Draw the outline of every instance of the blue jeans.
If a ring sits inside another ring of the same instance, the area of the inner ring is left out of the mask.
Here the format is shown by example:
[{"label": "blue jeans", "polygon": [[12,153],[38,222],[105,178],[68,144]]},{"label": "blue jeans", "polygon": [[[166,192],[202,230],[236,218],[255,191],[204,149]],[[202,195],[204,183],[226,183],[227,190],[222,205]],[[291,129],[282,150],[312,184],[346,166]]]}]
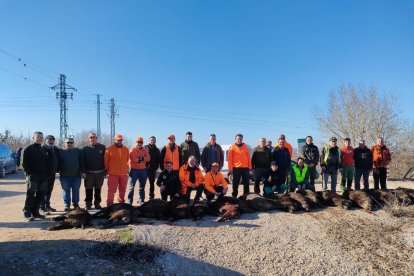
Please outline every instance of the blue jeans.
[{"label": "blue jeans", "polygon": [[71,204],[71,190],[72,192],[72,203],[74,204],[78,204],[79,200],[79,193],[81,182],[80,176],[60,176],[60,180],[62,189],[62,194],[64,202],[65,207],[69,207]]},{"label": "blue jeans", "polygon": [[131,205],[133,202],[135,184],[136,184],[137,180],[139,180],[139,198],[140,202],[144,202],[145,198],[145,187],[147,179],[147,173],[146,169],[130,169],[129,176],[128,186],[129,186],[128,200]]},{"label": "blue jeans", "polygon": [[368,169],[355,168],[355,190],[360,190],[360,184],[361,176],[363,177],[364,185],[364,189],[368,190],[369,188],[369,178],[370,170]]},{"label": "blue jeans", "polygon": [[323,183],[323,189],[326,190],[327,190],[328,180],[329,180],[329,176],[331,176],[331,191],[336,192],[337,180],[337,171],[334,173],[323,173],[324,180]]}]

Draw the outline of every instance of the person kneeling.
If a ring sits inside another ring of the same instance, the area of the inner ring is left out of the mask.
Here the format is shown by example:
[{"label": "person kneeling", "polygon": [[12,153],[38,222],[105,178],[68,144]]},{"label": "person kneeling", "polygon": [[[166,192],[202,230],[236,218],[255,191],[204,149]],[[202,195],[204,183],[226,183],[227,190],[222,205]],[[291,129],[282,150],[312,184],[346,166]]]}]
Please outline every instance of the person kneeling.
[{"label": "person kneeling", "polygon": [[191,191],[195,190],[197,191],[193,202],[198,202],[201,196],[204,189],[204,184],[202,184],[204,178],[202,173],[200,169],[196,164],[196,160],[194,156],[190,156],[187,163],[182,166],[179,171],[179,176],[181,183],[181,195],[184,201],[188,203],[190,202]]},{"label": "person kneeling", "polygon": [[209,205],[216,195],[217,197],[216,201],[217,200],[219,200],[227,193],[228,189],[228,184],[221,173],[217,170],[219,170],[219,164],[215,162],[211,166],[211,170],[205,175],[204,184],[205,182],[204,192],[207,198],[207,205],[208,203]]},{"label": "person kneeling", "polygon": [[290,187],[290,191],[293,192],[297,189],[309,189],[313,191],[315,190],[314,186],[310,184],[309,179],[309,172],[308,167],[304,166],[304,159],[300,157],[297,160],[297,164],[292,166],[291,175]]},{"label": "person kneeling", "polygon": [[161,199],[167,201],[169,195],[171,201],[179,198],[180,181],[177,172],[173,171],[173,164],[170,162],[166,162],[166,169],[161,172],[159,176],[157,181],[157,185],[160,187]]}]

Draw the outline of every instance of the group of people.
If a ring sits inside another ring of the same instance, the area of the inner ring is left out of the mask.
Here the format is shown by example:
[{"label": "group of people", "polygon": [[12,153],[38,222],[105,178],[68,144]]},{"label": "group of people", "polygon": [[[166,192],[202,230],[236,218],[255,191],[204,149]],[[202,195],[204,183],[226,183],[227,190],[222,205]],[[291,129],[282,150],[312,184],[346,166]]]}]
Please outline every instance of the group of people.
[{"label": "group of people", "polygon": [[[88,133],[89,144],[81,149],[75,147],[73,138],[65,139],[63,149],[55,146],[55,138],[51,135],[47,135],[43,144],[43,133],[35,131],[32,144],[24,148],[22,155],[22,167],[26,174],[27,190],[25,205],[23,211],[25,220],[30,221],[36,218],[43,218],[47,214],[57,210],[50,206],[50,199],[54,184],[56,173],[59,173],[65,212],[71,209],[71,203],[74,208],[79,208],[79,193],[82,179],[84,179],[86,209],[101,208],[101,191],[106,175],[108,188],[106,206],[112,205],[116,193],[118,192],[117,202],[133,204],[136,184],[139,181],[138,204],[145,202],[145,187],[148,178],[149,184],[149,198],[154,199],[155,184],[160,187],[161,199],[168,200],[180,199],[190,203],[191,191],[195,191],[194,203],[199,201],[204,191],[208,205],[214,199],[222,198],[228,192],[228,183],[221,173],[224,163],[224,153],[221,147],[216,141],[216,135],[211,134],[208,142],[201,151],[197,143],[193,141],[191,132],[187,132],[185,141],[179,145],[175,143],[175,135],[167,136],[168,143],[160,150],[157,146],[155,136],[150,136],[148,144],[144,146],[144,138],[138,137],[134,146],[129,149],[123,145],[123,137],[119,134],[115,135],[113,144],[107,148],[98,142],[96,133]],[[331,177],[331,190],[335,192],[338,171],[342,172],[341,188],[345,190],[351,188],[355,168],[355,189],[359,189],[361,175],[364,180],[364,188],[368,189],[368,178],[370,170],[374,167],[374,178],[375,188],[386,189],[386,168],[391,160],[391,156],[382,139],[377,138],[377,144],[369,150],[361,140],[358,148],[354,149],[350,146],[350,139],[346,138],[342,147],[337,148],[337,138],[331,137],[329,144],[320,151],[313,143],[312,137],[308,136],[295,165],[291,165],[292,147],[281,134],[274,147],[264,138],[260,138],[258,146],[253,149],[252,155],[243,140],[243,134],[236,134],[234,143],[228,149],[228,174],[232,176],[232,196],[237,197],[239,184],[243,183],[244,195],[249,193],[250,171],[254,171],[254,192],[260,194],[260,183],[263,182],[263,196],[269,196],[273,193],[286,190],[305,189],[315,190],[315,180],[318,176],[317,166],[319,162],[324,180],[322,188],[327,189],[328,178]],[[156,174],[158,169],[162,170],[156,180]],[[125,200],[127,186],[129,192]]]}]

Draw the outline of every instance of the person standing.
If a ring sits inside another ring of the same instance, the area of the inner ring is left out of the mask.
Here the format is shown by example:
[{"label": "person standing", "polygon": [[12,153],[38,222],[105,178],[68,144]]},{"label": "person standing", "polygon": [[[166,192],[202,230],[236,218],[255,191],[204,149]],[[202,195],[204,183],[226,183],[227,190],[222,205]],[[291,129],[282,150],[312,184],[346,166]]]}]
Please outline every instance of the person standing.
[{"label": "person standing", "polygon": [[152,136],[151,136],[149,140],[149,144],[145,146],[145,147],[148,152],[150,156],[150,160],[146,164],[147,175],[149,182],[150,186],[149,193],[149,199],[154,199],[154,186],[156,175],[156,171],[158,170],[160,163],[160,150],[157,148],[156,143],[156,137]]},{"label": "person standing", "polygon": [[323,148],[321,155],[321,162],[320,160],[323,176],[323,190],[327,190],[327,186],[329,179],[329,175],[331,178],[331,191],[336,192],[337,178],[338,170],[341,163],[341,154],[340,150],[337,146],[337,137],[331,137],[329,141],[329,145]]},{"label": "person standing", "polygon": [[101,191],[106,173],[104,159],[106,148],[103,144],[98,143],[96,134],[92,132],[88,134],[89,144],[82,149],[82,156],[85,168],[85,173],[81,176],[84,178],[85,194],[85,199],[86,209],[89,210],[92,208],[92,199],[94,204],[95,209],[101,209]]},{"label": "person standing", "polygon": [[295,192],[296,189],[305,190],[303,189],[308,189],[314,191],[316,191],[315,190],[314,186],[310,184],[309,179],[309,171],[308,167],[305,166],[304,159],[300,156],[297,160],[297,164],[293,165],[292,168],[291,173],[290,188],[290,192]]},{"label": "person standing", "polygon": [[228,185],[222,174],[219,171],[219,165],[217,162],[212,164],[211,169],[208,173],[206,173],[204,180],[205,185],[204,190],[207,200],[207,204],[209,205],[216,195],[217,197],[216,201],[217,200],[221,200],[220,199],[225,196],[228,190]]},{"label": "person standing", "polygon": [[301,148],[301,152],[300,156],[304,159],[305,166],[307,166],[309,171],[309,182],[311,186],[315,187],[315,176],[317,176],[317,166],[319,162],[320,155],[319,154],[319,150],[317,146],[313,144],[313,140],[312,136],[307,136],[306,139],[306,144]]},{"label": "person standing", "polygon": [[342,175],[341,182],[341,191],[343,192],[346,190],[350,190],[352,187],[352,183],[354,176],[354,150],[352,146],[351,147],[351,142],[350,138],[345,138],[343,144],[343,145],[340,150],[341,150],[341,161],[340,170]]},{"label": "person standing", "polygon": [[250,155],[248,147],[243,143],[243,135],[238,133],[235,137],[235,143],[230,146],[228,154],[228,166],[229,174],[233,175],[232,190],[233,188],[232,195],[233,197],[237,197],[240,180],[242,180],[243,185],[244,189],[244,195],[249,194],[249,172],[252,168]]},{"label": "person standing", "polygon": [[291,167],[291,159],[289,151],[285,146],[285,140],[281,137],[278,142],[278,146],[275,147],[272,154],[272,161],[274,161],[277,166],[278,174],[279,176],[278,181],[281,181],[276,185],[279,187],[283,184],[284,184],[288,185],[289,183],[288,178]]},{"label": "person standing", "polygon": [[166,167],[166,163],[170,161],[173,165],[173,170],[177,172],[178,173],[180,168],[181,160],[182,159],[181,150],[179,146],[175,144],[175,135],[172,134],[167,137],[168,141],[168,145],[167,143],[162,149],[160,153],[160,167],[163,171]]},{"label": "person standing", "polygon": [[114,138],[114,144],[106,149],[104,158],[105,168],[108,174],[108,179],[107,183],[108,187],[107,202],[107,206],[113,204],[115,194],[118,189],[118,203],[125,203],[125,195],[128,179],[128,169],[129,151],[127,147],[123,146],[123,136],[117,133]]},{"label": "person standing", "polygon": [[369,175],[372,170],[373,164],[373,158],[372,153],[369,148],[365,146],[365,141],[360,139],[358,147],[354,149],[354,153],[355,175],[355,190],[360,190],[360,184],[361,176],[363,177],[364,185],[364,189],[367,190],[369,189]]},{"label": "person standing", "polygon": [[60,149],[58,154],[59,162],[59,169],[60,179],[64,204],[64,211],[70,211],[71,199],[74,209],[79,209],[79,193],[81,182],[81,175],[84,170],[84,163],[81,157],[81,150],[75,147],[73,138],[65,138],[65,145],[64,149]]},{"label": "person standing", "polygon": [[44,214],[49,214],[56,211],[56,209],[51,207],[50,202],[51,195],[53,190],[56,176],[56,171],[57,173],[59,165],[58,158],[58,154],[59,148],[54,145],[55,141],[55,137],[52,135],[47,135],[45,138],[45,143],[42,147],[46,150],[48,156],[47,163],[48,172],[47,179],[47,185],[45,197],[42,199],[41,208]]},{"label": "person standing", "polygon": [[222,168],[224,163],[224,156],[223,151],[220,145],[216,143],[216,136],[215,134],[211,134],[209,139],[209,143],[206,144],[203,149],[201,156],[201,164],[205,171],[205,172],[209,172],[211,170],[211,166],[214,162],[219,164],[219,172]]},{"label": "person standing", "polygon": [[181,185],[178,173],[172,170],[173,166],[171,162],[166,162],[166,169],[163,170],[160,174],[157,181],[157,185],[160,187],[161,199],[167,201],[169,195],[171,201],[175,199],[179,199],[180,198],[180,194],[179,194],[181,186]]},{"label": "person standing", "polygon": [[45,216],[40,214],[39,212],[41,201],[45,195],[47,187],[48,175],[47,162],[48,154],[44,148],[41,145],[43,141],[43,133],[37,130],[32,137],[33,143],[22,150],[22,167],[26,176],[26,186],[27,184],[26,197],[23,212],[24,218],[26,222],[32,221],[36,218],[45,218]]},{"label": "person standing", "polygon": [[267,146],[272,153],[274,147],[272,145],[272,141],[271,140],[267,140],[266,144],[266,148]]},{"label": "person standing", "polygon": [[179,176],[181,183],[181,195],[186,203],[190,202],[191,191],[196,190],[196,194],[194,199],[194,203],[198,202],[201,196],[204,189],[204,185],[203,182],[204,178],[202,173],[200,169],[196,163],[196,159],[194,156],[190,156],[187,163],[182,166],[179,171]]},{"label": "person standing", "polygon": [[254,170],[254,180],[255,182],[254,187],[254,191],[256,194],[260,194],[260,182],[268,178],[268,174],[271,161],[271,153],[270,149],[266,145],[266,139],[262,137],[259,140],[259,145],[253,149],[251,160],[252,169]]},{"label": "person standing", "polygon": [[150,160],[150,156],[147,150],[143,146],[144,139],[141,137],[136,138],[137,145],[131,148],[129,152],[129,163],[130,167],[129,176],[129,189],[128,198],[129,204],[133,204],[134,191],[135,185],[137,180],[139,180],[139,199],[138,204],[140,205],[144,203],[145,199],[145,187],[147,179],[147,174],[146,165]]},{"label": "person standing", "polygon": [[275,146],[275,148],[278,147],[281,139],[285,141],[284,143],[284,147],[288,149],[290,157],[291,158],[292,158],[293,150],[292,145],[286,141],[285,135],[283,134],[282,133],[279,137],[278,142]]},{"label": "person standing", "polygon": [[182,157],[180,165],[181,166],[186,162],[190,156],[194,156],[196,158],[196,162],[199,166],[200,162],[200,150],[198,144],[199,143],[194,142],[192,138],[192,134],[191,132],[187,132],[185,141],[181,143],[180,147],[181,149],[181,153]]},{"label": "person standing", "polygon": [[371,151],[373,155],[373,165],[374,189],[379,189],[380,184],[383,191],[387,189],[386,183],[387,177],[387,168],[391,161],[391,154],[389,150],[384,143],[383,138],[379,137],[376,141],[376,145],[372,146]]}]

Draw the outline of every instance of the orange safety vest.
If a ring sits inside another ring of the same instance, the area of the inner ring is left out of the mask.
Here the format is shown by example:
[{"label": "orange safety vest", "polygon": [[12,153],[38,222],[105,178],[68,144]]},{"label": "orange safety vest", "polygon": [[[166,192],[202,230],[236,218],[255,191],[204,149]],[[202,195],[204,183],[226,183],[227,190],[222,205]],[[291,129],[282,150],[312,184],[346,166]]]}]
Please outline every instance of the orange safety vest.
[{"label": "orange safety vest", "polygon": [[177,170],[177,172],[180,168],[179,155],[180,148],[176,143],[175,146],[175,150],[172,152],[168,143],[165,147],[166,149],[164,159],[164,168],[166,168],[166,162],[171,162],[173,165],[173,170]]}]

